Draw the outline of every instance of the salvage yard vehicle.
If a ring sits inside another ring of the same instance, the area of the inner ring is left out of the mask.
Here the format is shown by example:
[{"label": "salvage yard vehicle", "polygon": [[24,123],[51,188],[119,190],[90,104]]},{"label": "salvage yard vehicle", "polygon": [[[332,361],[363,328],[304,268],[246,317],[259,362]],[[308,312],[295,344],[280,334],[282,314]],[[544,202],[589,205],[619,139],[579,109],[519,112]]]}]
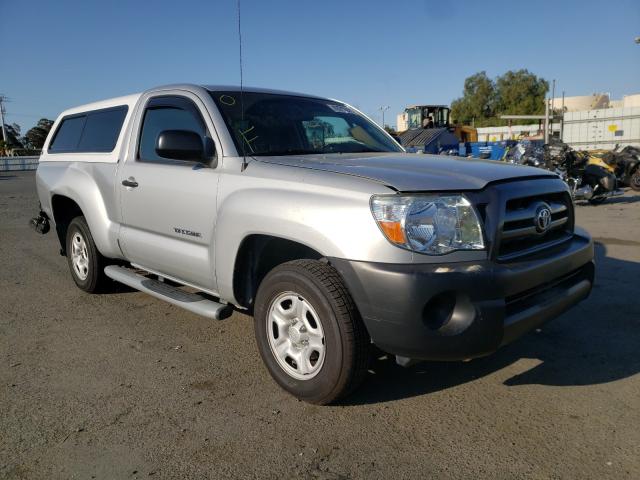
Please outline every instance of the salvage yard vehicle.
[{"label": "salvage yard vehicle", "polygon": [[52,223],[76,285],[86,292],[102,292],[114,280],[211,319],[227,318],[235,308],[253,315],[257,344],[266,367],[278,384],[300,399],[319,404],[331,403],[353,391],[366,376],[372,344],[406,364],[411,359],[464,360],[487,355],[588,297],[594,280],[593,245],[589,235],[575,226],[573,204],[566,184],[553,173],[534,168],[459,158],[408,154],[387,133],[353,107],[339,101],[287,92],[212,86],[174,85],[70,109],[60,115],[46,140],[35,179],[42,209],[31,225],[44,234]]},{"label": "salvage yard vehicle", "polygon": [[621,185],[631,187],[633,190],[640,191],[640,148],[629,145],[621,148],[618,144],[613,150],[603,152],[600,156],[605,164],[614,169],[618,181]]},{"label": "salvage yard vehicle", "polygon": [[544,158],[546,167],[554,171],[567,183],[572,195],[575,200],[585,200],[594,205],[602,204],[607,198],[623,195],[623,191],[618,188],[619,184],[614,166],[608,164],[596,153],[585,151],[575,151],[567,144],[560,142],[554,142],[544,146]]}]

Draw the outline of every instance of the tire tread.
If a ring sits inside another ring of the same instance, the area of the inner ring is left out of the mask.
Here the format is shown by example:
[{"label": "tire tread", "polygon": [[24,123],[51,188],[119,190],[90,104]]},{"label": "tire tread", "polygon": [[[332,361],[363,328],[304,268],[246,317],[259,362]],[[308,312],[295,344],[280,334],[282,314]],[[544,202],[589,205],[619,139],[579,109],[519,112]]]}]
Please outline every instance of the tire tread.
[{"label": "tire tread", "polygon": [[108,291],[107,287],[114,283],[104,274],[104,268],[107,264],[107,259],[98,250],[87,222],[84,216],[77,216],[70,221],[67,231],[67,247],[68,245],[68,239],[73,227],[77,228],[83,236],[92,257],[92,264],[90,272],[90,277],[86,284],[78,279],[75,275],[71,263],[70,251],[67,252],[68,262],[72,277],[77,286],[82,290],[89,293],[98,293]]},{"label": "tire tread", "polygon": [[367,374],[370,357],[370,337],[361,319],[355,303],[344,282],[336,269],[327,263],[317,260],[302,259],[290,261],[281,265],[309,273],[326,291],[337,308],[336,315],[341,331],[347,341],[353,345],[353,349],[346,351],[350,358],[345,357],[344,361],[351,366],[345,370],[348,374],[337,383],[332,392],[325,397],[312,402],[322,404],[331,403],[353,392],[362,382]]}]

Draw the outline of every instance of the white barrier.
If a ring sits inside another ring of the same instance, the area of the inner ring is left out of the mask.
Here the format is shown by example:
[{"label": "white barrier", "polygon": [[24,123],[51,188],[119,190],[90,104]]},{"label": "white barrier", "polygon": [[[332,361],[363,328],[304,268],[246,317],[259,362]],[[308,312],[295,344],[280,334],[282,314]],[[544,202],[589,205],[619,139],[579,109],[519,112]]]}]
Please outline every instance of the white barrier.
[{"label": "white barrier", "polygon": [[36,170],[38,165],[39,157],[37,156],[25,156],[21,157],[0,157],[0,171],[15,171]]}]

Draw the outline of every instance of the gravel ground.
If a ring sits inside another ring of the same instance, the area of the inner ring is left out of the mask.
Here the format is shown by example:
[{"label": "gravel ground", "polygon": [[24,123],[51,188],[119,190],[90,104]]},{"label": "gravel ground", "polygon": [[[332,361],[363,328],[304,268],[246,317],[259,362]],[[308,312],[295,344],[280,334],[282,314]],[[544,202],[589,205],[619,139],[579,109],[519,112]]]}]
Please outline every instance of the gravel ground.
[{"label": "gravel ground", "polygon": [[33,173],[0,173],[0,478],[303,478],[326,479],[365,478],[640,478],[640,304],[640,196],[624,195],[598,207],[578,206],[578,223],[590,231],[597,242],[597,281],[591,297],[570,312],[492,356],[465,363],[423,363],[405,370],[388,360],[377,359],[364,386],[340,406],[320,407],[299,402],[280,390],[261,363],[255,344],[251,318],[239,313],[222,322],[211,322],[133,290],[104,295],[86,295],[73,285],[65,259],[59,256],[55,235],[38,236],[26,226],[37,208]]}]

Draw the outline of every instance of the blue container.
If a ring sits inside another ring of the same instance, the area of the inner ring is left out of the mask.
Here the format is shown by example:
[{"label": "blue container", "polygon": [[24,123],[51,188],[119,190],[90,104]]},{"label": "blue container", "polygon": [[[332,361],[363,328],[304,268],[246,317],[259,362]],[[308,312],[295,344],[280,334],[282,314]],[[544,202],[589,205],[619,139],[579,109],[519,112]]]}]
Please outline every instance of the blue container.
[{"label": "blue container", "polygon": [[472,157],[477,158],[485,157],[485,158],[498,161],[502,159],[507,148],[518,143],[515,141],[507,140],[509,141],[487,142],[472,142],[465,144],[464,149],[466,155],[471,154]]},{"label": "blue container", "polygon": [[470,151],[472,157],[476,158],[480,158],[481,154],[482,153],[486,152],[487,142],[472,142],[468,144],[470,149],[468,152]]}]

